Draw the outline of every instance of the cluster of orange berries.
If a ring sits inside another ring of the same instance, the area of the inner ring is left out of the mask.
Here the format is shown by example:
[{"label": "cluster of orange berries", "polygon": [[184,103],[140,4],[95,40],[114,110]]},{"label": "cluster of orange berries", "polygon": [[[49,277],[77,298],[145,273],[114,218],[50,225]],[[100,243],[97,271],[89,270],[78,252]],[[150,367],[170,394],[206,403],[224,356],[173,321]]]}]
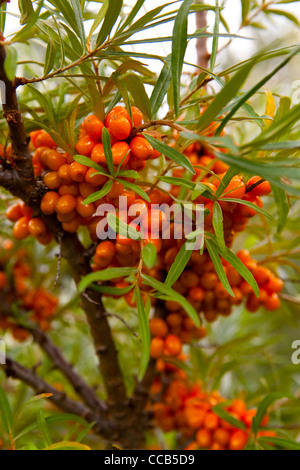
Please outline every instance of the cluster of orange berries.
[{"label": "cluster of orange berries", "polygon": [[39,217],[33,217],[33,210],[29,207],[22,201],[15,203],[8,208],[6,212],[6,218],[10,221],[14,223],[13,231],[13,235],[17,240],[21,240],[25,239],[30,235],[36,238],[42,245],[46,245],[50,243],[53,238],[46,225],[44,221]]},{"label": "cluster of orange berries", "polygon": [[[35,175],[41,175],[46,186],[49,190],[44,196],[41,203],[41,211],[47,215],[56,214],[65,231],[75,233],[81,225],[87,226],[93,241],[97,241],[96,228],[99,218],[94,216],[97,206],[105,202],[114,202],[120,195],[136,199],[136,195],[130,191],[126,191],[122,183],[114,180],[111,188],[106,197],[93,203],[83,204],[84,200],[89,196],[102,188],[108,180],[107,175],[97,173],[94,169],[74,161],[73,156],[60,149],[50,136],[43,130],[31,132],[31,141],[34,149],[33,160]],[[80,128],[78,140],[75,147],[77,153],[89,158],[93,162],[107,170],[107,164],[102,141],[102,132],[105,127],[110,134],[112,158],[115,169],[120,165],[123,170],[131,170],[142,171],[146,165],[146,160],[158,158],[159,154],[142,135],[136,135],[131,138],[132,127],[141,125],[143,121],[143,116],[139,108],[131,107],[131,116],[123,106],[116,106],[107,115],[104,123],[94,115],[88,116],[83,122]]]},{"label": "cluster of orange berries", "polygon": [[[16,304],[23,313],[28,313],[28,318],[33,322],[37,324],[45,331],[49,329],[58,304],[58,299],[52,294],[42,287],[33,287],[30,279],[32,275],[32,270],[30,266],[27,253],[22,249],[14,252],[13,248],[13,244],[11,240],[1,240],[0,279],[0,329],[5,330],[9,329],[15,339],[22,341],[26,340],[29,334],[22,326],[18,325],[17,319],[13,315],[12,305]],[[11,264],[13,259],[13,266],[8,275],[7,263]]]},{"label": "cluster of orange berries", "polygon": [[[247,409],[245,402],[241,399],[235,399],[228,405],[224,406],[224,410],[234,418],[239,421],[241,426],[238,428],[229,422],[220,418],[214,410],[214,406],[224,403],[225,399],[217,391],[207,392],[198,384],[190,384],[181,370],[172,379],[168,386],[164,387],[160,377],[152,384],[152,400],[151,409],[156,423],[164,432],[175,431],[180,433],[185,446],[184,450],[244,450],[249,440],[252,421],[256,414],[257,408]],[[275,437],[276,433],[266,430],[261,430],[257,435]],[[264,427],[268,424],[268,417],[266,414],[259,426]]]}]

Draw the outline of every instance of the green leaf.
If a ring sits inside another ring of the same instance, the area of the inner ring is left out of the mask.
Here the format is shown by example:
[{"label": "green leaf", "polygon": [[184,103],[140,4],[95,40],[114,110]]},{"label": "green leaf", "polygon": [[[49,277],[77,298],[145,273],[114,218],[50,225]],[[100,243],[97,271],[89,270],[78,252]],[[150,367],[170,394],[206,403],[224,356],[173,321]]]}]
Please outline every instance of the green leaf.
[{"label": "green leaf", "polygon": [[270,213],[256,205],[256,204],[250,202],[242,199],[228,198],[225,197],[221,199],[222,201],[240,204],[244,205],[253,209],[257,212],[264,216],[269,220],[273,221],[275,220],[273,216]]},{"label": "green leaf", "polygon": [[299,22],[298,18],[294,15],[287,11],[282,10],[272,9],[268,8],[265,12],[267,14],[277,15],[282,16],[286,18],[290,21],[294,23],[298,26],[299,26]]},{"label": "green leaf", "polygon": [[[194,190],[195,186],[196,186],[195,183],[192,182],[184,178],[171,177],[165,176],[159,176],[159,178],[160,180],[169,184],[175,185],[189,189]],[[206,187],[208,186],[202,185],[205,186],[205,189],[209,189]]]},{"label": "green leaf", "polygon": [[180,92],[181,76],[184,58],[187,45],[187,20],[189,12],[190,7],[194,0],[184,0],[176,16],[174,24],[172,39],[172,51],[171,64],[173,84],[174,99],[174,103],[175,115],[177,116],[179,112]]},{"label": "green leaf", "polygon": [[226,250],[225,240],[224,239],[223,218],[223,213],[222,209],[220,205],[217,201],[214,201],[213,208],[213,216],[212,223],[213,221],[213,226],[217,240],[217,241],[222,252]]},{"label": "green leaf", "polygon": [[246,425],[240,420],[236,418],[226,411],[224,409],[224,404],[218,404],[212,408],[212,411],[218,415],[221,419],[229,423],[236,428],[241,430],[245,430],[246,429]]},{"label": "green leaf", "polygon": [[[191,257],[196,242],[194,241],[187,241],[181,248],[169,270],[167,277],[164,284],[171,287],[177,280],[180,276],[184,270]],[[187,249],[187,244],[191,244],[192,245],[192,249]]]},{"label": "green leaf", "polygon": [[168,56],[154,87],[150,98],[150,102],[152,110],[153,115],[156,115],[162,104],[168,91],[172,78],[172,73],[170,65],[170,56]]},{"label": "green leaf", "polygon": [[142,251],[142,255],[143,261],[147,268],[150,269],[155,265],[157,258],[157,254],[155,246],[151,243],[147,243],[145,247],[144,247]]},{"label": "green leaf", "polygon": [[151,120],[152,116],[152,112],[149,98],[145,90],[145,88],[141,80],[136,74],[131,73],[126,75],[123,79],[127,87],[130,92],[135,104],[142,112],[144,116],[146,116],[147,120]]},{"label": "green leaf", "polygon": [[97,191],[98,192],[93,193],[89,196],[83,201],[83,204],[86,205],[96,201],[102,198],[108,194],[111,189],[113,185],[113,181],[112,180],[108,180],[104,185],[101,190]]},{"label": "green leaf", "polygon": [[96,16],[89,32],[89,34],[87,40],[89,42],[94,32],[98,27],[103,19],[105,17],[108,6],[108,0],[104,0],[103,4]]},{"label": "green leaf", "polygon": [[140,195],[142,199],[147,200],[145,201],[150,202],[150,199],[146,192],[139,186],[136,185],[127,181],[116,178],[118,179],[115,180],[123,184],[124,186]]},{"label": "green leaf", "polygon": [[178,302],[183,308],[189,316],[193,321],[197,327],[200,327],[200,322],[199,317],[197,313],[190,303],[182,296],[174,290],[168,286],[147,275],[143,274],[141,276],[145,284],[150,286],[171,300]]},{"label": "green leaf", "polygon": [[79,451],[86,450],[92,450],[88,446],[77,442],[67,441],[60,441],[62,442],[55,443],[43,449],[44,450],[55,450],[53,451],[62,450],[81,450]]},{"label": "green leaf", "polygon": [[106,12],[104,21],[100,30],[96,41],[96,45],[97,47],[101,46],[106,39],[110,34],[118,18],[123,4],[123,0],[109,0],[108,8]]},{"label": "green leaf", "polygon": [[77,27],[76,31],[81,41],[83,48],[85,48],[86,41],[85,38],[85,34],[84,25],[81,7],[80,0],[70,0],[70,3],[72,7],[73,13],[74,11],[75,20]]},{"label": "green leaf", "polygon": [[48,45],[47,45],[45,57],[44,73],[44,77],[45,76],[49,74],[53,68],[56,58],[56,52],[57,54],[55,42],[49,37]]},{"label": "green leaf", "polygon": [[[226,247],[226,250],[222,252],[216,240],[212,237],[209,242],[209,244],[212,244],[220,255],[233,266],[252,288],[256,296],[259,297],[260,295],[259,289],[257,283],[254,278],[252,274],[245,266],[241,261],[230,249]],[[207,244],[207,239],[206,242]]]},{"label": "green leaf", "polygon": [[46,420],[45,421],[44,410],[41,408],[40,408],[37,414],[37,420],[39,428],[42,434],[45,446],[51,446],[52,442],[50,435],[50,434]]},{"label": "green leaf", "polygon": [[[207,239],[205,241],[207,250],[214,265],[217,274],[223,286],[230,295],[234,297],[234,294],[228,280],[223,266],[217,251],[212,243]],[[224,252],[220,250],[222,254]]]},{"label": "green leaf", "polygon": [[122,32],[125,28],[131,24],[135,17],[138,13],[145,2],[145,0],[137,0],[134,6],[130,12],[127,16],[124,22],[120,28],[118,29],[118,33]]},{"label": "green leaf", "polygon": [[214,35],[212,43],[212,50],[210,60],[210,70],[213,71],[215,66],[217,54],[218,52],[219,36],[220,16],[219,0],[216,0],[215,18],[214,31]]},{"label": "green leaf", "polygon": [[269,406],[276,401],[282,398],[286,398],[287,397],[291,399],[294,399],[293,395],[289,394],[285,394],[278,392],[274,392],[269,394],[263,399],[258,407],[257,412],[252,421],[251,429],[254,434],[256,435],[260,428],[261,423],[263,419],[267,412]]},{"label": "green leaf", "polygon": [[277,233],[281,233],[284,228],[289,212],[289,205],[286,192],[283,190],[272,185],[272,192],[277,206],[278,216],[278,222]]},{"label": "green leaf", "polygon": [[108,131],[105,126],[103,129],[102,136],[102,140],[104,152],[108,168],[111,175],[115,175],[114,168],[113,159],[111,147],[111,143],[110,136]]},{"label": "green leaf", "polygon": [[142,379],[146,371],[149,362],[150,356],[150,341],[149,318],[146,314],[141,295],[140,289],[136,286],[135,291],[135,295],[137,306],[137,311],[139,327],[141,341],[142,343],[142,351],[140,367],[138,377],[139,381]]},{"label": "green leaf", "polygon": [[144,136],[146,139],[152,146],[153,147],[164,155],[171,160],[187,169],[190,173],[195,174],[195,171],[193,167],[187,157],[186,157],[178,151],[159,141],[150,135],[144,134]]},{"label": "green leaf", "polygon": [[246,80],[257,59],[253,59],[248,63],[245,64],[229,81],[216,96],[212,103],[201,116],[198,122],[198,131],[200,132],[207,128],[221,113],[223,109],[235,96]]},{"label": "green leaf", "polygon": [[100,286],[95,284],[91,284],[90,287],[94,290],[100,293],[106,294],[114,296],[122,296],[126,294],[132,290],[133,289],[133,285],[123,288],[119,288],[107,286]]},{"label": "green leaf", "polygon": [[35,27],[42,7],[44,3],[44,0],[40,0],[36,9],[34,13],[30,15],[30,20],[28,17],[27,24],[13,36],[10,42],[21,42],[25,41],[32,36],[33,31]]},{"label": "green leaf", "polygon": [[20,20],[20,24],[23,25],[27,23],[30,18],[30,17],[34,10],[33,9],[31,0],[18,0],[18,5],[21,15]]},{"label": "green leaf", "polygon": [[121,178],[126,178],[139,179],[140,177],[139,173],[134,170],[121,170],[120,172],[116,173],[117,176]]},{"label": "green leaf", "polygon": [[244,24],[247,17],[250,11],[250,0],[241,0],[242,14],[242,24]]},{"label": "green leaf", "polygon": [[123,267],[119,268],[108,268],[104,270],[91,273],[83,277],[80,282],[78,286],[78,291],[81,293],[85,291],[90,285],[95,282],[106,281],[117,278],[122,277],[126,277],[131,275],[137,273],[137,269],[130,267]]},{"label": "green leaf", "polygon": [[141,234],[136,229],[129,225],[114,214],[111,213],[107,215],[107,220],[108,224],[116,234],[117,233],[127,238],[129,238],[133,240],[140,240],[141,238]]},{"label": "green leaf", "polygon": [[81,155],[76,155],[73,157],[74,161],[75,161],[81,164],[95,169],[97,173],[104,175],[107,175],[109,178],[109,175],[106,170],[105,170],[98,164],[93,161],[88,157]]},{"label": "green leaf", "polygon": [[4,390],[0,384],[0,410],[1,420],[7,433],[10,434],[12,433],[13,423],[13,415],[11,407],[6,394]]},{"label": "green leaf", "polygon": [[17,67],[18,55],[16,49],[11,45],[9,45],[6,49],[6,56],[4,64],[4,69],[8,79],[12,81],[14,80],[16,73]]},{"label": "green leaf", "polygon": [[264,436],[266,437],[260,437],[257,441],[261,444],[267,444],[269,443],[287,450],[300,450],[300,444],[295,441],[289,440],[283,438],[275,437],[270,437]]}]

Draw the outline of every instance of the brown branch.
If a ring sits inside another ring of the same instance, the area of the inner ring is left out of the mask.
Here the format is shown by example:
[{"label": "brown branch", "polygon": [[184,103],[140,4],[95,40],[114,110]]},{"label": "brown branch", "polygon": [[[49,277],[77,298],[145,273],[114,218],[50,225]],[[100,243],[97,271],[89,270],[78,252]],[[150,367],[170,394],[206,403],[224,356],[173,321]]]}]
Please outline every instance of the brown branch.
[{"label": "brown branch", "polygon": [[[208,63],[210,55],[209,54],[207,50],[207,38],[203,36],[204,37],[199,37],[198,36],[196,45],[197,53],[197,65],[202,68],[207,69],[208,67]],[[199,29],[205,28],[207,25],[207,12],[205,11],[197,11],[196,14],[196,28]]]},{"label": "brown branch", "polygon": [[106,408],[105,404],[98,398],[95,392],[75,370],[72,364],[68,362],[62,354],[60,349],[53,343],[49,336],[42,331],[39,327],[34,328],[24,327],[32,336],[34,340],[49,357],[52,361],[54,366],[62,372],[72,385],[74,389],[83,400],[87,406],[100,416],[105,418]]},{"label": "brown branch", "polygon": [[1,366],[4,370],[7,376],[20,380],[34,389],[39,394],[45,393],[50,394],[49,400],[64,411],[81,417],[89,423],[95,423],[94,428],[93,428],[95,432],[109,438],[113,431],[114,425],[112,421],[103,420],[95,415],[95,413],[83,404],[75,401],[66,396],[65,392],[59,391],[37,375],[34,371],[23,366],[9,357],[6,357],[6,364]]}]

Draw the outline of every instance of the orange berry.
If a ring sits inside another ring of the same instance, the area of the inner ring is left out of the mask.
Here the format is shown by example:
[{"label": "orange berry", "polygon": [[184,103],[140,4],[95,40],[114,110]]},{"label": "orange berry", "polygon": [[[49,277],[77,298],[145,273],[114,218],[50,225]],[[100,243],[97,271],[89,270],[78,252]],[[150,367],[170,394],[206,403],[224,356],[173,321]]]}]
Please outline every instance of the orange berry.
[{"label": "orange berry", "polygon": [[192,287],[189,291],[189,296],[191,299],[192,300],[197,302],[201,302],[204,300],[205,294],[204,290],[200,287]]},{"label": "orange berry", "polygon": [[154,150],[150,143],[142,136],[136,136],[131,140],[130,145],[131,150],[132,154],[136,159],[141,160],[145,160],[150,159],[152,158],[154,154]]},{"label": "orange berry", "polygon": [[151,233],[155,234],[159,232],[162,228],[163,224],[166,222],[167,218],[166,214],[163,212],[159,210],[153,209],[143,216],[141,221],[141,225],[145,231]]},{"label": "orange berry", "polygon": [[83,155],[89,157],[91,154],[93,149],[97,143],[95,140],[94,140],[89,136],[85,136],[79,140],[78,141],[75,147],[78,154]]},{"label": "orange berry", "polygon": [[182,344],[179,338],[175,335],[168,335],[165,339],[164,355],[178,356],[181,352],[182,348]]},{"label": "orange berry", "polygon": [[125,117],[130,123],[130,116],[127,110],[122,106],[115,106],[108,114],[105,121],[105,125],[108,129],[110,127],[110,123],[113,117],[116,116],[121,116]]},{"label": "orange berry", "polygon": [[[257,186],[253,188],[250,192],[252,195],[257,196],[264,196],[270,194],[272,190],[269,182],[267,181],[263,181]],[[257,183],[263,179],[259,176],[255,176],[251,178],[250,178],[247,184],[248,187],[253,185]]]},{"label": "orange berry", "polygon": [[200,283],[201,287],[205,290],[210,290],[215,288],[217,284],[218,280],[218,277],[216,273],[210,272],[206,272],[208,273],[204,273],[202,277],[200,279]]},{"label": "orange berry", "polygon": [[120,183],[116,181],[114,181],[111,189],[107,195],[108,198],[111,199],[116,199],[123,194],[124,188],[124,186]]},{"label": "orange berry", "polygon": [[99,144],[96,144],[92,151],[91,155],[91,159],[96,163],[98,164],[102,164],[107,165],[106,159],[105,157],[104,148],[102,143],[97,143]]},{"label": "orange berry", "polygon": [[155,359],[156,359],[162,356],[164,352],[164,341],[162,338],[156,337],[151,340],[150,349],[150,356]]},{"label": "orange berry", "polygon": [[35,145],[36,147],[40,147],[45,146],[51,148],[57,147],[57,145],[55,142],[47,132],[43,130],[41,130],[39,134],[36,136]]},{"label": "orange berry", "polygon": [[196,441],[199,447],[204,449],[208,449],[211,445],[212,441],[212,437],[211,432],[207,429],[200,429],[196,434]]},{"label": "orange berry", "polygon": [[228,198],[243,199],[246,190],[245,185],[245,183],[240,179],[236,177],[230,181],[230,182],[226,189],[224,190],[223,195],[224,197]]},{"label": "orange berry", "polygon": [[168,333],[168,328],[164,320],[163,320],[159,318],[154,318],[150,320],[149,325],[150,331],[152,335],[152,336],[164,338]]},{"label": "orange berry", "polygon": [[124,166],[128,163],[130,156],[130,149],[129,145],[125,142],[118,142],[113,145],[111,149],[112,150],[113,164],[117,166],[121,164],[122,161],[122,166]]},{"label": "orange berry", "polygon": [[84,205],[83,203],[84,199],[82,196],[78,196],[76,202],[76,209],[79,215],[84,218],[88,218],[92,216],[93,215],[95,211],[95,207],[92,203]]},{"label": "orange berry", "polygon": [[88,169],[87,168],[87,167],[77,162],[73,162],[70,166],[69,173],[70,171],[70,176],[72,180],[79,183],[85,181],[85,175]]},{"label": "orange berry", "polygon": [[228,431],[222,428],[218,428],[214,431],[213,436],[213,438],[215,442],[216,442],[222,446],[226,447],[228,445],[230,437],[230,435]]},{"label": "orange berry", "polygon": [[184,271],[182,275],[180,276],[180,280],[184,287],[191,288],[195,287],[198,285],[199,279],[198,275],[195,272],[191,271]]},{"label": "orange berry", "polygon": [[103,241],[97,246],[95,256],[95,263],[101,267],[102,263],[105,267],[106,266],[110,264],[115,254],[115,244],[110,241],[107,240]]},{"label": "orange berry", "polygon": [[59,168],[58,173],[59,180],[61,184],[70,184],[72,183],[72,179],[70,173],[70,165],[68,164],[64,164]]},{"label": "orange berry", "polygon": [[131,132],[132,128],[131,122],[124,116],[120,115],[115,115],[110,119],[109,124],[110,133],[117,139],[121,141],[127,139],[129,136]]},{"label": "orange berry", "polygon": [[13,235],[16,239],[21,240],[22,240],[28,237],[29,233],[28,225],[29,223],[29,219],[25,216],[23,216],[16,222],[13,228]]},{"label": "orange berry", "polygon": [[43,245],[47,245],[51,242],[53,237],[52,236],[50,232],[46,232],[41,234],[36,237],[39,243]]},{"label": "orange berry", "polygon": [[218,416],[215,413],[211,412],[207,412],[204,419],[204,423],[203,424],[205,428],[210,430],[212,431],[218,428],[219,424],[220,421]]},{"label": "orange berry", "polygon": [[43,235],[47,232],[47,228],[46,225],[42,219],[38,218],[34,218],[30,220],[28,224],[28,229],[30,234],[35,237],[42,235]]},{"label": "orange berry", "polygon": [[241,430],[237,430],[231,435],[229,443],[229,449],[232,450],[243,450],[247,444],[249,436],[246,432]]},{"label": "orange berry", "polygon": [[81,217],[77,215],[75,215],[75,216],[70,222],[66,222],[62,223],[62,226],[64,230],[70,233],[76,233],[81,223]]},{"label": "orange berry", "polygon": [[44,176],[43,179],[44,184],[51,190],[57,189],[60,185],[60,180],[57,171],[51,171]]},{"label": "orange berry", "polygon": [[76,207],[76,201],[75,197],[70,194],[66,194],[66,195],[61,196],[58,200],[55,207],[56,211],[61,214],[67,214],[73,211]]},{"label": "orange berry", "polygon": [[101,186],[105,184],[108,179],[107,176],[97,173],[95,169],[91,168],[89,168],[86,173],[85,176],[85,182],[89,184],[94,187]]},{"label": "orange berry", "polygon": [[83,123],[83,126],[86,132],[92,139],[96,141],[101,139],[104,126],[104,125],[98,117],[94,115],[89,115],[91,116],[86,117]]},{"label": "orange berry", "polygon": [[66,158],[61,154],[55,150],[51,150],[47,152],[46,159],[46,165],[49,169],[54,171],[58,171],[61,166],[65,164],[66,164]]},{"label": "orange berry", "polygon": [[78,186],[74,181],[74,183],[66,185],[64,184],[60,186],[58,191],[60,196],[69,195],[76,197],[79,195],[79,190]]},{"label": "orange berry", "polygon": [[76,210],[74,210],[69,213],[65,214],[63,214],[57,213],[57,219],[62,223],[64,223],[71,222],[75,217],[77,215]]},{"label": "orange berry", "polygon": [[253,274],[255,279],[259,285],[262,285],[266,283],[270,278],[270,271],[266,268],[262,266],[258,266],[254,272]]},{"label": "orange berry", "polygon": [[278,293],[282,290],[283,286],[283,281],[280,279],[276,277],[271,274],[269,279],[268,281],[264,287],[269,293],[274,293],[272,292]]},{"label": "orange berry", "polygon": [[79,184],[79,191],[81,196],[85,199],[93,193],[95,192],[95,187],[85,182],[83,182]]},{"label": "orange berry", "polygon": [[277,293],[275,292],[271,293],[273,294],[267,296],[267,298],[264,302],[264,305],[265,309],[270,311],[277,310],[280,306],[280,299]]},{"label": "orange berry", "polygon": [[131,109],[133,125],[136,127],[140,126],[143,122],[143,115],[142,113],[137,107],[133,106],[132,105]]},{"label": "orange berry", "polygon": [[23,213],[21,209],[21,204],[19,203],[15,203],[6,210],[6,218],[11,221],[14,222],[15,222],[20,219],[23,215]]},{"label": "orange berry", "polygon": [[41,211],[47,215],[52,215],[55,211],[56,204],[59,198],[59,196],[56,192],[52,191],[48,191],[43,197],[41,203]]},{"label": "orange berry", "polygon": [[8,282],[7,276],[4,272],[0,272],[0,291],[1,291],[7,286]]}]

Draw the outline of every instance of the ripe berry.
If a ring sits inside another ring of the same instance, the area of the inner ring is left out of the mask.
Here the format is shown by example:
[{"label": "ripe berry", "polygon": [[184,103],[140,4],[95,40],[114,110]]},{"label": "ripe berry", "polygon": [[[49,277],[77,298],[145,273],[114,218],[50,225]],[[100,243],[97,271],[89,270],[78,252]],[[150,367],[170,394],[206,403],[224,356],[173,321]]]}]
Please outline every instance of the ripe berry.
[{"label": "ripe berry", "polygon": [[57,171],[51,171],[44,176],[43,179],[44,184],[51,190],[57,189],[60,185],[60,179]]},{"label": "ripe berry", "polygon": [[15,222],[20,219],[23,215],[23,212],[22,212],[20,203],[15,203],[6,210],[6,218],[11,221],[14,222]]},{"label": "ripe berry", "polygon": [[104,125],[98,117],[94,115],[91,115],[84,119],[83,126],[86,132],[92,139],[96,141],[101,139],[104,126]]},{"label": "ripe berry", "polygon": [[67,214],[73,211],[76,207],[76,201],[75,197],[69,194],[60,197],[57,202],[55,208],[58,213],[63,214]]},{"label": "ripe berry", "polygon": [[152,358],[156,359],[162,356],[164,352],[164,341],[162,338],[156,337],[151,340],[150,349],[150,354]]},{"label": "ripe berry", "polygon": [[168,334],[168,328],[164,320],[163,320],[159,318],[154,318],[150,320],[149,325],[150,331],[152,335],[153,336],[163,338]]},{"label": "ripe berry", "polygon": [[78,154],[83,155],[89,157],[91,154],[93,149],[97,143],[95,140],[94,140],[89,136],[85,136],[77,142],[75,147]]},{"label": "ripe berry", "polygon": [[47,232],[47,228],[43,220],[39,218],[34,218],[29,221],[28,226],[29,233],[33,236],[36,237],[43,235]]},{"label": "ripe berry", "polygon": [[130,149],[129,145],[125,142],[118,142],[113,145],[111,149],[112,150],[113,164],[117,166],[121,164],[122,161],[122,166],[124,166],[128,163],[130,156]]},{"label": "ripe berry", "polygon": [[87,171],[87,167],[77,162],[73,162],[70,166],[70,168],[69,170],[71,179],[76,182],[81,182],[85,181],[85,175]]},{"label": "ripe berry", "polygon": [[43,197],[41,203],[41,209],[44,214],[49,215],[53,214],[55,211],[56,204],[59,198],[59,196],[56,192],[52,191],[48,191]]},{"label": "ripe berry", "polygon": [[146,160],[151,158],[154,154],[154,150],[150,143],[142,136],[135,136],[131,141],[130,146],[132,154],[136,159],[141,160]]},{"label": "ripe berry", "polygon": [[116,139],[121,140],[119,141],[124,140],[128,138],[131,132],[132,128],[131,122],[124,116],[120,115],[115,115],[110,119],[109,126],[110,132]]},{"label": "ripe berry", "polygon": [[[272,190],[269,182],[267,181],[262,181],[262,182],[251,190],[250,193],[255,196],[264,196],[270,194]],[[249,187],[257,183],[263,179],[259,176],[255,176],[251,178],[250,178],[247,184],[248,188]]]},{"label": "ripe berry", "polygon": [[29,219],[25,216],[23,216],[16,222],[13,228],[13,235],[16,239],[21,240],[22,240],[28,237],[29,233],[28,225],[29,223]]}]

